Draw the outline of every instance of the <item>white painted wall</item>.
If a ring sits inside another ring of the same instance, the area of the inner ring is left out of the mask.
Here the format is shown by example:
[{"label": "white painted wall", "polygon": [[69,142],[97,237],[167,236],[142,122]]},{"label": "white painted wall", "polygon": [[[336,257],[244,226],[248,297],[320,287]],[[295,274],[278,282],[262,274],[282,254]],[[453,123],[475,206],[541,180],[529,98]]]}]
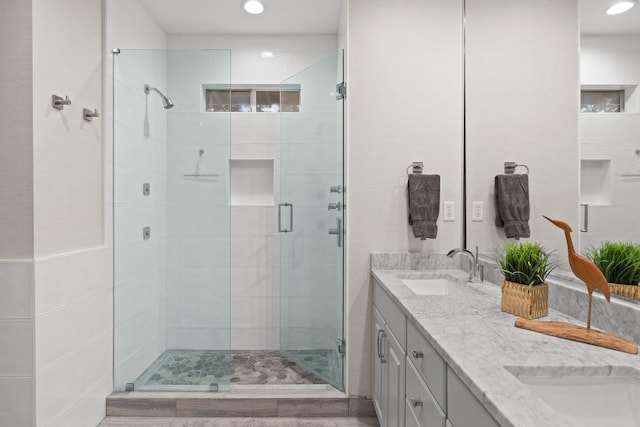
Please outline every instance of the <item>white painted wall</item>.
[{"label": "white painted wall", "polygon": [[[348,319],[348,394],[371,396],[370,287],[370,252],[375,251],[411,251],[444,252],[461,244],[460,210],[462,199],[462,54],[462,2],[449,0],[417,1],[350,0],[349,4],[347,54],[348,161],[347,204],[348,298],[346,315]],[[424,161],[424,173],[441,175],[441,201],[453,201],[456,207],[457,221],[443,223],[441,206],[437,239],[424,241],[414,238],[407,221],[406,169],[414,161]]]},{"label": "white painted wall", "polygon": [[[114,297],[115,301],[115,360],[114,389],[124,390],[126,383],[133,382],[166,348],[166,214],[166,135],[167,113],[156,93],[144,94],[143,88],[146,83],[165,92],[167,83],[166,72],[166,36],[138,1],[110,0],[105,7],[105,67],[104,92],[108,94],[117,93],[118,101],[114,108],[113,96],[107,96],[105,102],[105,175],[106,199],[105,222],[109,246],[114,249],[115,257]],[[151,196],[142,196],[142,185],[145,181],[151,184]],[[151,226],[151,239],[142,239],[142,228],[146,226]],[[122,53],[116,57],[109,52],[118,47]],[[113,128],[118,141],[115,151],[113,145]]]},{"label": "white painted wall", "polygon": [[603,241],[629,241],[640,242],[640,223],[637,219],[637,213],[640,208],[640,177],[623,177],[622,173],[640,173],[640,160],[634,151],[640,149],[640,110],[638,105],[640,77],[640,37],[600,36],[582,36],[581,41],[580,57],[581,65],[581,85],[602,85],[611,87],[634,86],[633,94],[623,113],[599,114],[580,113],[580,159],[599,159],[611,161],[611,167],[607,172],[611,182],[605,191],[611,194],[610,205],[589,205],[589,232],[581,234],[581,249],[596,246]]},{"label": "white painted wall", "polygon": [[[578,113],[578,25],[577,0],[559,2],[530,0],[515,2],[504,0],[471,0],[466,2],[466,131],[468,215],[469,220],[473,201],[484,201],[485,217],[483,222],[467,222],[467,246],[493,253],[502,249],[506,240],[503,229],[495,227],[494,176],[504,173],[504,161],[512,161],[529,166],[530,218],[531,240],[540,242],[548,249],[557,251],[562,268],[568,269],[565,240],[563,232],[544,219],[542,215],[565,221],[573,228],[574,242],[578,239]],[[517,173],[525,171],[519,167]]]}]

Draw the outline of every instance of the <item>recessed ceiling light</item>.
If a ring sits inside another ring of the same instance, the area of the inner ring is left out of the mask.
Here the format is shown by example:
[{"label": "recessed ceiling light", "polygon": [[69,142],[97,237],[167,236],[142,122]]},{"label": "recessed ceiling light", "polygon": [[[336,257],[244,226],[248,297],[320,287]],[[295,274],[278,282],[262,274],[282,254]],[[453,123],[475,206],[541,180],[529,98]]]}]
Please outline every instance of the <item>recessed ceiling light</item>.
[{"label": "recessed ceiling light", "polygon": [[625,0],[614,3],[606,12],[609,15],[615,15],[623,13],[627,11],[633,7],[637,2],[637,0]]},{"label": "recessed ceiling light", "polygon": [[264,10],[264,6],[260,0],[244,0],[242,4],[246,12],[252,14],[261,14]]},{"label": "recessed ceiling light", "polygon": [[261,57],[264,59],[271,59],[275,57],[275,55],[273,52],[269,51],[264,51],[262,52],[261,53]]}]

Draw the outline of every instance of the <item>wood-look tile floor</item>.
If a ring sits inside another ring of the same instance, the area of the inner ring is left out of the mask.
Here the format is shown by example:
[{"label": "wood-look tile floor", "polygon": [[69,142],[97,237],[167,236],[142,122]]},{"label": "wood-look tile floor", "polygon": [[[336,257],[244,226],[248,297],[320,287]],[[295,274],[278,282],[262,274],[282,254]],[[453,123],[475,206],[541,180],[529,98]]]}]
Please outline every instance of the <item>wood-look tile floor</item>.
[{"label": "wood-look tile floor", "polygon": [[96,427],[214,427],[378,427],[379,425],[376,418],[339,417],[332,418],[319,417],[311,418],[287,418],[283,417],[273,418],[163,418],[132,417],[107,417]]}]

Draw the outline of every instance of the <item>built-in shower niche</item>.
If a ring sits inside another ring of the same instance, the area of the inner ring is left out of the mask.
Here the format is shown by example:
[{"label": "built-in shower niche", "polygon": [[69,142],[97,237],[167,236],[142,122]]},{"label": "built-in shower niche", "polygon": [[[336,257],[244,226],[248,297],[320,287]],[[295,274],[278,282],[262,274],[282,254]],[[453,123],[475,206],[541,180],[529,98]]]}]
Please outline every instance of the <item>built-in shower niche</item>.
[{"label": "built-in shower niche", "polygon": [[230,206],[274,206],[275,202],[274,181],[274,159],[229,159],[230,181]]},{"label": "built-in shower niche", "polygon": [[611,205],[612,201],[611,159],[583,159],[581,162],[581,203],[586,203],[590,205]]}]

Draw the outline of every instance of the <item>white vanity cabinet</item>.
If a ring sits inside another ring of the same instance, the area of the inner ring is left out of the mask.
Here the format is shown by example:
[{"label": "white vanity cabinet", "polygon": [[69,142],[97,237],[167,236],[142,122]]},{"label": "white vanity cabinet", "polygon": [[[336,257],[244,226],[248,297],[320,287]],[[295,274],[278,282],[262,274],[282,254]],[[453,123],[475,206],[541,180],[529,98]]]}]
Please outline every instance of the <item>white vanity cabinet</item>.
[{"label": "white vanity cabinet", "polygon": [[499,425],[445,361],[433,346],[412,322],[407,320],[406,315],[375,279],[373,285],[373,323],[372,327],[373,377],[373,402],[381,427],[499,427]]},{"label": "white vanity cabinet", "polygon": [[405,394],[405,356],[406,319],[404,315],[377,283],[374,287],[373,325],[373,402],[381,427],[405,427],[405,412],[404,408]]}]

